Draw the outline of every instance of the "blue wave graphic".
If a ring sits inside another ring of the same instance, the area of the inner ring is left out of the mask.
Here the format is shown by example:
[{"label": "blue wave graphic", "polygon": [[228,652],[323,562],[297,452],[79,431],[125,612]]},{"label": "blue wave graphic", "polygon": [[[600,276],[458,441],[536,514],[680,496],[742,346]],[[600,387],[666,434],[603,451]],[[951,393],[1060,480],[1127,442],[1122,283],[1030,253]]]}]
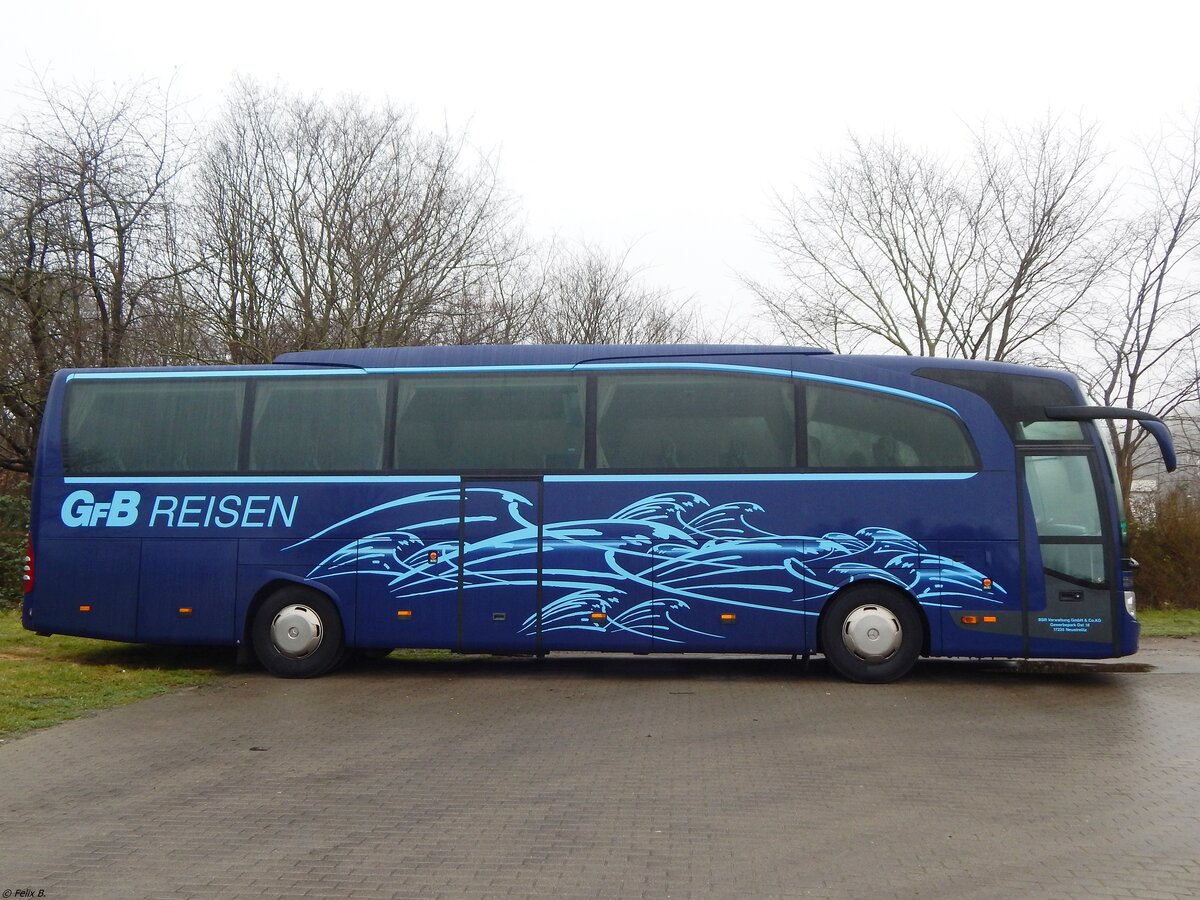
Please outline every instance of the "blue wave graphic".
[{"label": "blue wave graphic", "polygon": [[[720,639],[723,635],[696,624],[714,622],[712,604],[732,611],[748,608],[785,616],[814,616],[827,598],[850,582],[873,579],[897,585],[925,605],[956,608],[1001,603],[1006,590],[963,563],[932,554],[914,538],[885,527],[866,527],[853,534],[831,533],[818,537],[773,534],[751,523],[764,507],[748,500],[713,505],[695,492],[673,492],[650,495],[605,518],[543,523],[541,631],[577,630],[646,636],[669,643],[686,644],[691,634]],[[351,539],[310,571],[310,579],[362,576],[385,579],[387,592],[406,601],[455,602],[461,576],[463,591],[538,584],[538,531],[530,499],[499,488],[467,488],[469,523],[491,523],[499,533],[464,545],[434,538],[458,523],[461,498],[458,489],[432,491],[377,506],[348,517],[291,546],[296,547],[385,517],[401,519],[395,528]],[[539,625],[536,612],[519,624],[520,634],[533,634]]]}]

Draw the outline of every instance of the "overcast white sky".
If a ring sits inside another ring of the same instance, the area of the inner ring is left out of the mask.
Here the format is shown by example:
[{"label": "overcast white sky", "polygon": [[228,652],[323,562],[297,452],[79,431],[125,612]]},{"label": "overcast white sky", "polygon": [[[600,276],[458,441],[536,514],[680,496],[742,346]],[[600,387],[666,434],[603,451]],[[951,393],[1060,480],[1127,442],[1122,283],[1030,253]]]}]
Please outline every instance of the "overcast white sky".
[{"label": "overcast white sky", "polygon": [[1034,122],[1051,111],[1098,120],[1111,144],[1156,133],[1168,116],[1200,107],[1200,2],[1008,0],[1002,2],[674,3],[391,2],[277,3],[219,0],[195,3],[70,1],[6,4],[0,62],[0,120],[17,110],[32,67],[63,81],[174,80],[177,94],[194,99],[197,116],[216,106],[235,73],[306,92],[351,93],[412,105],[429,125],[466,129],[473,143],[498,157],[501,179],[518,196],[533,232],[596,241],[617,251],[636,242],[633,256],[648,278],[702,304],[711,320],[749,316],[754,310],[734,271],[767,277],[770,263],[755,241],[754,226],[769,220],[771,191],[803,183],[818,155],[838,152],[850,130],[867,135],[887,133],[952,155],[963,144],[967,125]]}]

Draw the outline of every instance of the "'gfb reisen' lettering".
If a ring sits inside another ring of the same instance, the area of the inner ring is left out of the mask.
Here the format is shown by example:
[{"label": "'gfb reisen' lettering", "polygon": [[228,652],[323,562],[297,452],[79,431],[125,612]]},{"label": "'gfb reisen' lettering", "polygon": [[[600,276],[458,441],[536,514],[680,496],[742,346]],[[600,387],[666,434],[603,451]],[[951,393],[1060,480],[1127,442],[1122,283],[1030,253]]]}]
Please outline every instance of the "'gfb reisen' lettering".
[{"label": "'gfb reisen' lettering", "polygon": [[97,502],[91,492],[84,490],[78,490],[69,495],[63,503],[61,514],[62,522],[69,527],[95,526],[99,524],[110,526],[128,526],[137,522],[140,493],[133,491],[115,491],[110,502]]},{"label": "'gfb reisen' lettering", "polygon": [[[159,495],[153,497],[146,526],[152,528],[200,528],[204,527],[233,528],[292,527],[299,498],[273,495],[182,495]],[[76,490],[63,501],[60,520],[68,527],[127,527],[139,522],[142,498],[138,491],[115,491],[110,501],[99,501],[89,490]]]}]

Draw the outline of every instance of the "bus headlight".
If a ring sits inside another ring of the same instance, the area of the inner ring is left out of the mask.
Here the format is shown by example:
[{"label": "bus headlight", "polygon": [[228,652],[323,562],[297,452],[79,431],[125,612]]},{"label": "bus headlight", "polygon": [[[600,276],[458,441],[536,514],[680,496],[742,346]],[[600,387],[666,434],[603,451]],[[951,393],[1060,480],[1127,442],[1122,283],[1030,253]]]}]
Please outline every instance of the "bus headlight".
[{"label": "bus headlight", "polygon": [[1134,591],[1124,591],[1124,601],[1126,610],[1130,617],[1136,619],[1136,599]]}]

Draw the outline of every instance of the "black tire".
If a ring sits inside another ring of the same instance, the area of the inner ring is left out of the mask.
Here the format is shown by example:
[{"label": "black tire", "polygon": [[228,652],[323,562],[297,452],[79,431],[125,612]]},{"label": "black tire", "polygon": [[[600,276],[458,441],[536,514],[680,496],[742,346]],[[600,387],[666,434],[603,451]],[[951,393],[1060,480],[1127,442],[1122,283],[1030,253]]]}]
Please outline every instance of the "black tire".
[{"label": "black tire", "polygon": [[[337,610],[331,599],[316,591],[296,586],[282,588],[268,597],[257,612],[252,627],[252,641],[256,655],[264,667],[274,676],[287,678],[311,678],[325,674],[338,666],[345,658],[344,632]],[[289,646],[287,642],[289,616],[299,639]]]},{"label": "black tire", "polygon": [[[846,590],[828,603],[821,620],[822,649],[831,667],[844,678],[861,683],[887,683],[901,678],[911,670],[920,654],[924,641],[923,619],[913,602],[899,592],[883,586],[871,585]],[[878,640],[873,642],[871,634],[879,634]]]}]

